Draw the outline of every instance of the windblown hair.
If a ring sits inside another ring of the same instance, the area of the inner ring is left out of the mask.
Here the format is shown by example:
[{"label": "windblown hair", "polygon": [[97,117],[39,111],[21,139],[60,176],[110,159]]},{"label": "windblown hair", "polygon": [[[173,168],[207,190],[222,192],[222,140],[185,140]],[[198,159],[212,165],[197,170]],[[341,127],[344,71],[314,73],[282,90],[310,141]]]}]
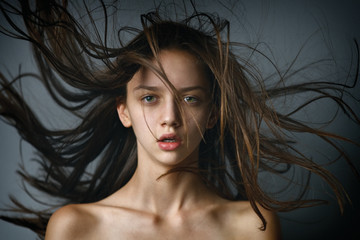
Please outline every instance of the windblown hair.
[{"label": "windblown hair", "polygon": [[[194,55],[205,67],[208,78],[212,85],[212,100],[219,118],[215,126],[206,132],[200,147],[199,173],[207,185],[224,198],[232,200],[249,200],[254,210],[262,220],[265,228],[266,222],[255,203],[274,211],[288,211],[296,208],[317,205],[323,201],[303,199],[301,193],[298,199],[278,200],[262,189],[258,181],[260,169],[277,174],[296,165],[319,176],[331,186],[341,207],[346,200],[346,194],[341,184],[327,169],[317,164],[299,151],[288,133],[307,133],[316,135],[329,144],[353,167],[346,155],[334,140],[350,141],[343,137],[312,127],[292,117],[299,111],[313,102],[323,99],[331,99],[347,114],[359,124],[359,119],[341,97],[353,86],[325,81],[302,82],[286,85],[286,77],[279,73],[277,82],[270,86],[265,86],[262,76],[247,58],[238,55],[236,48],[246,48],[255,54],[263,55],[254,47],[229,41],[229,23],[215,15],[197,12],[194,6],[194,13],[181,20],[163,17],[159,9],[141,16],[142,30],[124,26],[118,32],[120,47],[110,47],[107,39],[108,29],[108,6],[101,0],[104,23],[104,37],[97,31],[91,10],[85,9],[94,27],[95,37],[89,34],[67,7],[67,1],[36,1],[35,7],[25,1],[19,1],[20,8],[1,0],[1,12],[13,29],[0,28],[2,33],[11,37],[25,40],[31,43],[39,74],[24,73],[10,80],[1,73],[0,112],[3,120],[17,129],[22,138],[28,142],[37,150],[42,176],[34,176],[22,169],[20,173],[23,179],[34,188],[61,200],[57,206],[73,203],[87,203],[100,200],[124,186],[132,176],[137,166],[136,139],[132,129],[125,128],[117,117],[116,104],[126,98],[126,85],[140,68],[145,67],[155,72],[172,88],[164,73],[155,63],[161,50],[168,49],[184,50]],[[27,76],[41,81],[56,103],[80,120],[78,125],[69,129],[50,129],[44,125],[24,99],[16,83]],[[31,210],[12,197],[16,213],[33,214],[30,218],[2,216],[4,220],[30,228],[42,237],[52,211]],[[272,104],[277,98],[310,92],[314,96],[287,113],[280,113]],[[23,19],[26,30],[16,24],[10,14],[20,15]],[[135,34],[133,39],[126,41],[122,38],[124,32]],[[97,163],[95,170],[89,173],[89,167],[92,162]],[[284,170],[278,166],[286,166]]]}]

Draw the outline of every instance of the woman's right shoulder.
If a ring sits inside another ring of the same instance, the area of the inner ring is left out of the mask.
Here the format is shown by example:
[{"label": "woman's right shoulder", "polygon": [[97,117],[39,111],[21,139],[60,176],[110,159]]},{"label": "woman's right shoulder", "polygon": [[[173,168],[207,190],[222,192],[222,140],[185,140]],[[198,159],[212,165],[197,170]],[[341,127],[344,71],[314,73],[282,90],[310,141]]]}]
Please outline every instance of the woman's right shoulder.
[{"label": "woman's right shoulder", "polygon": [[47,226],[45,238],[46,240],[69,239],[81,239],[91,235],[91,231],[95,231],[96,227],[98,226],[99,218],[94,212],[94,208],[96,208],[96,204],[70,204],[72,205],[67,205],[55,211],[50,218]]}]

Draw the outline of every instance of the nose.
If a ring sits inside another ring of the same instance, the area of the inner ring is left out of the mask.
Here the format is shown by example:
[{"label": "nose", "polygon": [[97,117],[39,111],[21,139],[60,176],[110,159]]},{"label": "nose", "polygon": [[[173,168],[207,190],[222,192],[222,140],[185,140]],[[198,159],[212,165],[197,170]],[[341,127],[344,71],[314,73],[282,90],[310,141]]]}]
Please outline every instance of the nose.
[{"label": "nose", "polygon": [[175,127],[179,127],[181,124],[181,116],[179,108],[175,100],[171,99],[173,100],[169,100],[164,103],[163,106],[161,118],[161,124],[162,126]]}]

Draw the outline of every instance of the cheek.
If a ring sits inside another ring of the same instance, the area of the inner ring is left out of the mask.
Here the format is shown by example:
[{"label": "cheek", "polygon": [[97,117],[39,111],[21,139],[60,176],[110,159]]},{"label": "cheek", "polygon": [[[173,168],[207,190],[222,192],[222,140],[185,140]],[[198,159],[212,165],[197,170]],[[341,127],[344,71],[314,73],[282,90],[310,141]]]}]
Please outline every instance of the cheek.
[{"label": "cheek", "polygon": [[136,131],[140,133],[141,134],[145,132],[153,131],[157,121],[156,117],[157,117],[156,111],[147,110],[142,108],[138,108],[132,115],[132,118],[134,131]]},{"label": "cheek", "polygon": [[195,114],[188,116],[187,120],[188,128],[193,130],[191,131],[194,132],[201,136],[206,131],[208,123],[208,118],[209,118],[207,110],[205,113],[205,111],[203,112],[198,112]]}]

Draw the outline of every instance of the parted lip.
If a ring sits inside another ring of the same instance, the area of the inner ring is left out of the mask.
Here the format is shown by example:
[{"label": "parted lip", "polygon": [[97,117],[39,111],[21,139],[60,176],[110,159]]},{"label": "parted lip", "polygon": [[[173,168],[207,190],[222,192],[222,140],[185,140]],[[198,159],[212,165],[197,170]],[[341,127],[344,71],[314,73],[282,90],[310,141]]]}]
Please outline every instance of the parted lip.
[{"label": "parted lip", "polygon": [[161,136],[158,140],[158,142],[168,139],[172,139],[178,142],[181,141],[181,138],[176,135],[177,134],[171,133],[167,133],[169,134],[165,134],[161,135]]}]

